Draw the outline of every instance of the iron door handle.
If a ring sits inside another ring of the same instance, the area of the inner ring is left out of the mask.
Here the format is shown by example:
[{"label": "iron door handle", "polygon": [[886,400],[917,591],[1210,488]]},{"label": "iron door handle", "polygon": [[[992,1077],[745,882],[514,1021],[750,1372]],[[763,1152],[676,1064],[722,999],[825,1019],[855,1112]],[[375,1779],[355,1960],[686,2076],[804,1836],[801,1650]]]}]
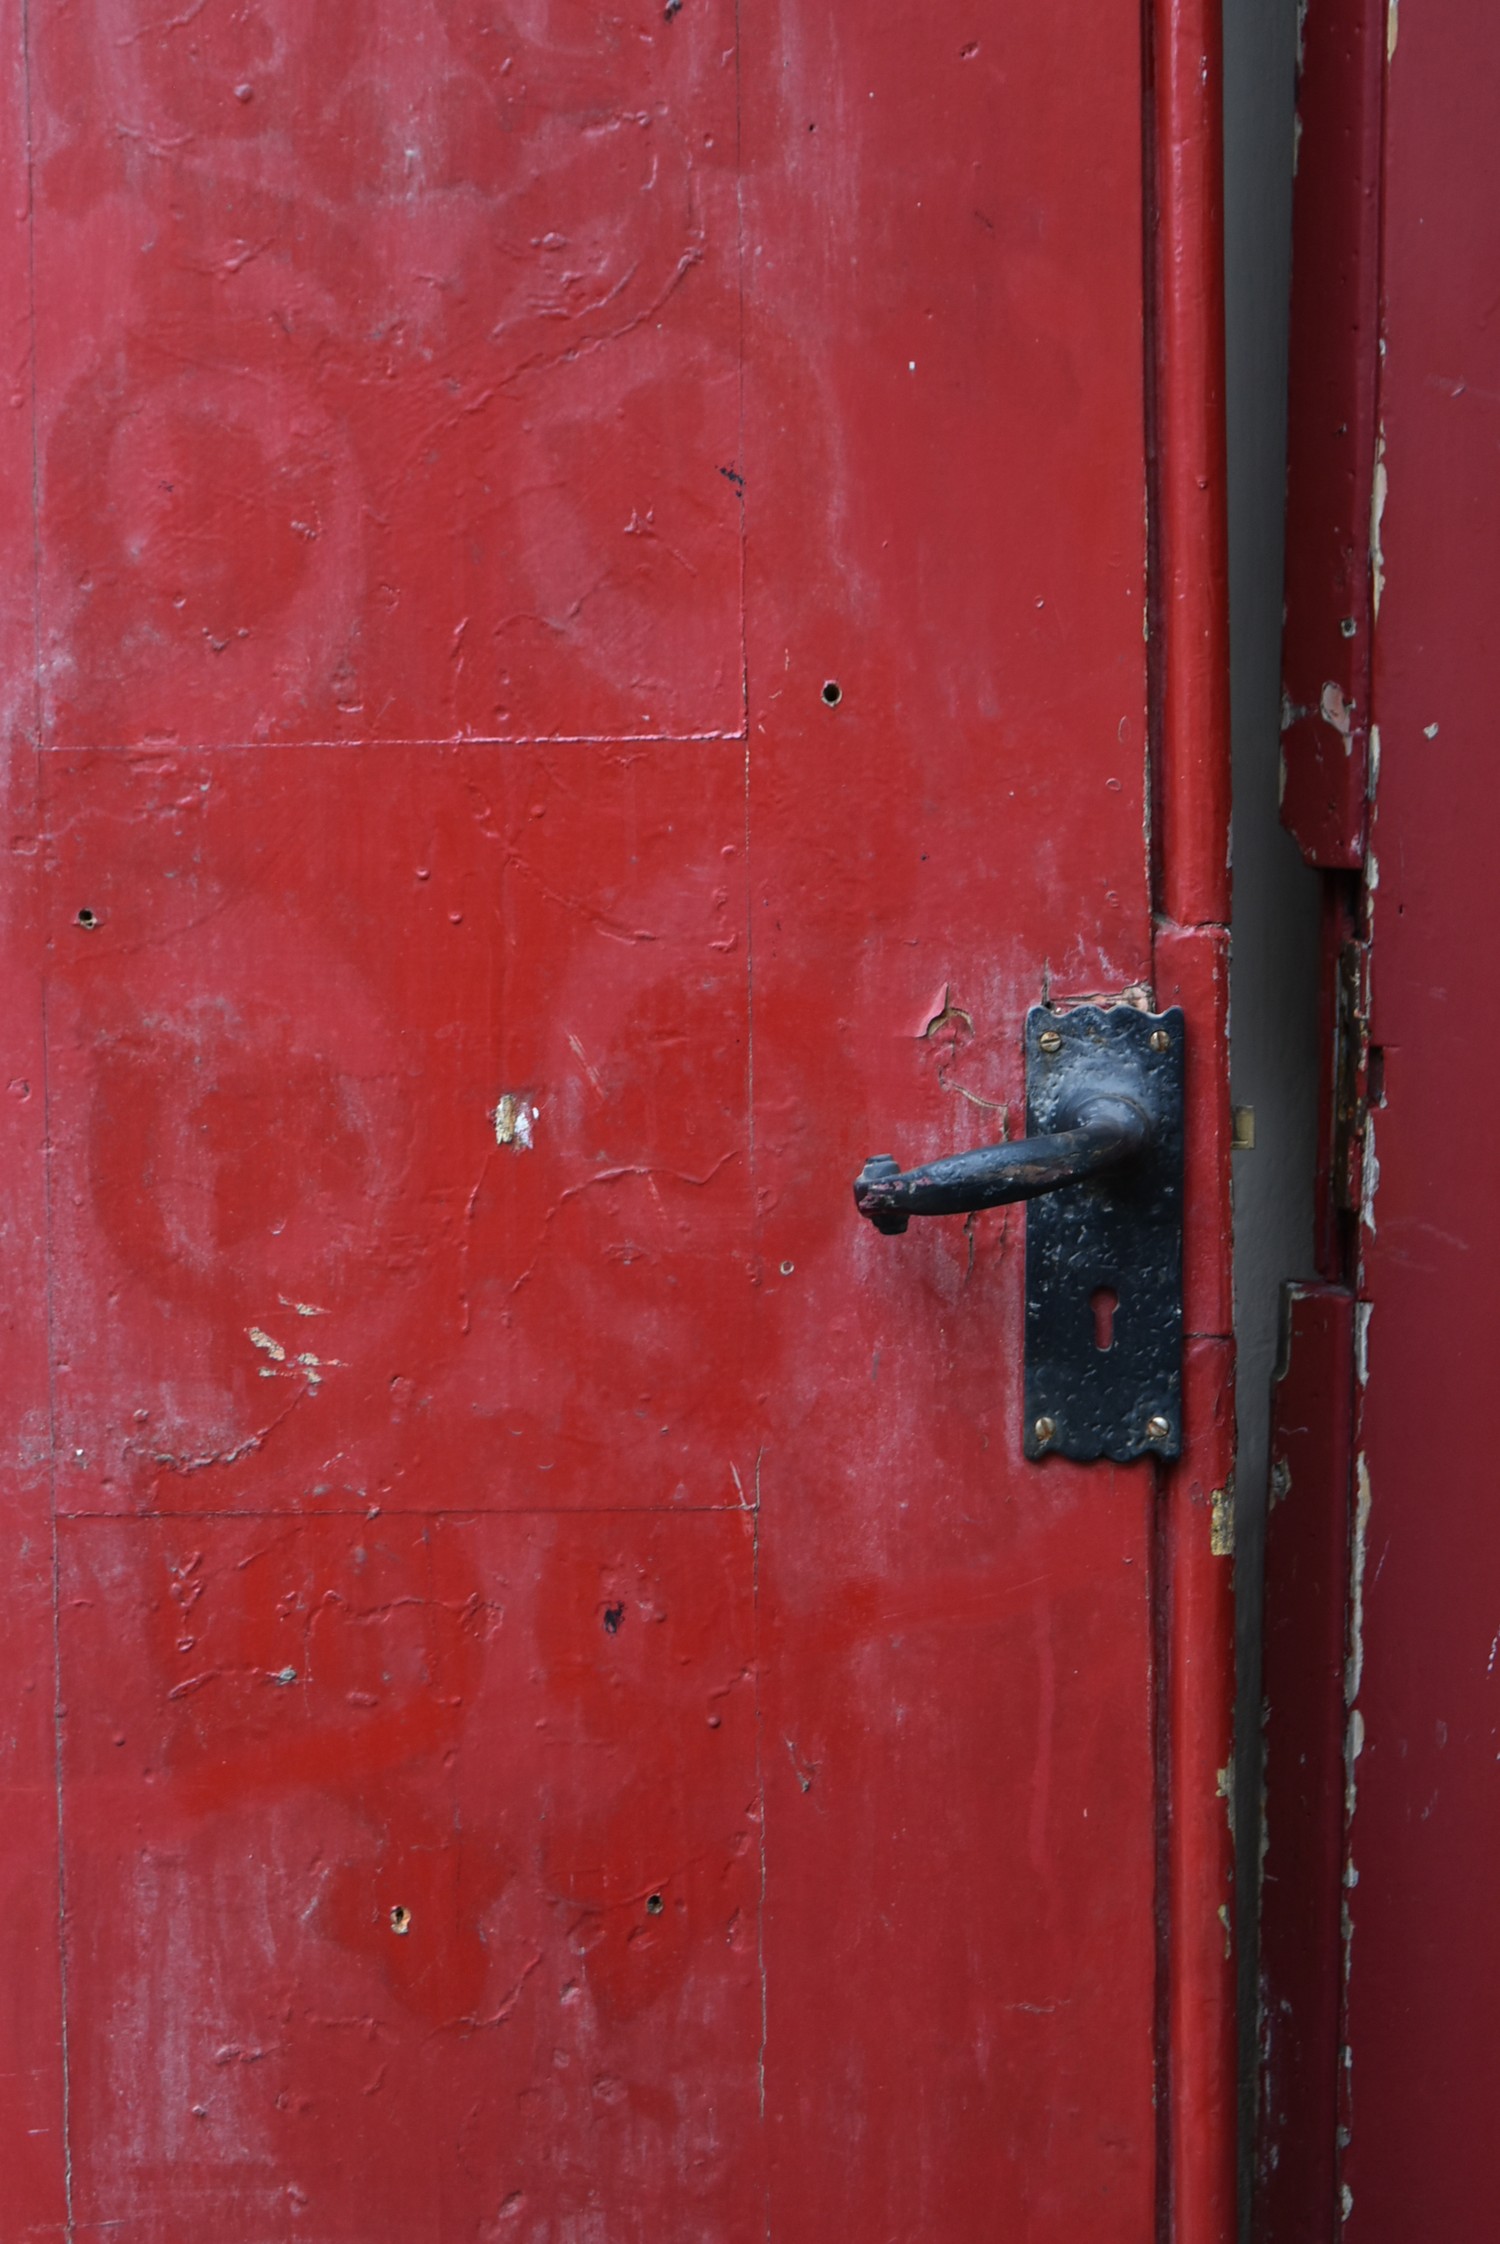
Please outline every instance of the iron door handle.
[{"label": "iron door handle", "polygon": [[1030,1009],[1025,1028],[1027,1136],[903,1171],[890,1155],[868,1160],[853,1189],[858,1212],[883,1233],[904,1233],[912,1216],[962,1214],[1023,1200],[1034,1202],[1026,1223],[1022,1447],[1028,1457],[1063,1456],[1076,1460],[1175,1457],[1181,1451],[1185,1025],[1180,1008],[1154,1013],[1121,1004]]},{"label": "iron door handle", "polygon": [[1153,1127],[1147,1113],[1126,1093],[1101,1090],[1081,1099],[1060,1130],[1015,1141],[998,1143],[902,1172],[894,1157],[882,1155],[869,1158],[853,1186],[856,1206],[883,1234],[904,1233],[912,1216],[966,1213],[1012,1203],[1073,1185],[1134,1160],[1150,1148]]}]

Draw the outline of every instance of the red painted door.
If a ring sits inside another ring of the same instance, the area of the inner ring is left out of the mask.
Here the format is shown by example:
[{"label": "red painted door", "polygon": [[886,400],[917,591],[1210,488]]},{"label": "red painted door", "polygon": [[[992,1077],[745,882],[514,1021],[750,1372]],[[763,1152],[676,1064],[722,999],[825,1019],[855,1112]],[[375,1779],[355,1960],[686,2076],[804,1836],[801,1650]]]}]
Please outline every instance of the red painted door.
[{"label": "red painted door", "polygon": [[[1271,2244],[1387,2244],[1494,2233],[1500,2145],[1495,2126],[1500,1949],[1489,1891],[1500,1825],[1500,1543],[1493,1497],[1493,1267],[1499,1229],[1490,1138],[1497,1083],[1492,997],[1474,966],[1499,844],[1492,751],[1500,372],[1494,277],[1500,252],[1496,103],[1500,18],[1474,0],[1434,10],[1346,0],[1325,12],[1309,46],[1299,191],[1305,297],[1293,375],[1294,442],[1288,607],[1289,789],[1299,841],[1329,877],[1341,1069],[1330,1107],[1330,1187],[1320,1296],[1295,1324],[1289,1382],[1297,1403],[1309,1398],[1297,1355],[1342,1354],[1311,1441],[1296,1428],[1266,1595],[1282,1641],[1269,1692],[1265,2130],[1260,2234]],[[1300,1778],[1309,1762],[1327,1773],[1320,1798]],[[1297,1658],[1302,1619],[1320,1656]]]},{"label": "red painted door", "polygon": [[[1043,11],[472,0],[6,0],[8,975],[10,1370],[5,2098],[6,2236],[566,2244],[1227,2238],[1226,1538],[1222,742],[1212,48],[1196,7],[1077,0]],[[877,1145],[929,1156],[1018,1131],[1027,1007],[1132,992],[1187,1010],[1191,1084],[1185,1457],[1173,1468],[1025,1462],[1020,1451],[1021,1211],[881,1238],[855,1220],[849,1180]]]}]

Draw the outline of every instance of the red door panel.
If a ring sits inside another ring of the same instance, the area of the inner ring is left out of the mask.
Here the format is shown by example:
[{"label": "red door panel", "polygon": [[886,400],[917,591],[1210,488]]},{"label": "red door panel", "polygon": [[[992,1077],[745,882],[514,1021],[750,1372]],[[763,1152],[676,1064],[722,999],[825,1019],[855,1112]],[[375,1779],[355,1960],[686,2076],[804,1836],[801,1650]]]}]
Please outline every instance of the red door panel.
[{"label": "red door panel", "polygon": [[69,1523],[62,1540],[63,1669],[74,1694],[65,1759],[72,1970],[88,2019],[71,2071],[76,2221],[130,2238],[314,2233],[333,2240],[558,2234],[605,2206],[612,2238],[656,2238],[669,2176],[676,2234],[739,2240],[761,2233],[750,2201],[760,2042],[751,1523],[742,1515],[353,1516],[312,1521],[236,1518]]},{"label": "red door panel", "polygon": [[584,0],[501,13],[460,0],[151,8],[139,0],[46,1],[34,14],[36,338],[44,676],[50,737],[66,743],[709,734],[743,729],[739,540],[732,465],[739,409],[733,10],[713,0],[668,39],[655,11],[615,12]]},{"label": "red door panel", "polygon": [[650,749],[344,748],[235,754],[58,755],[48,760],[56,1234],[68,1276],[55,1306],[60,1499],[68,1510],[314,1509],[371,1502],[436,1510],[739,1505],[754,1473],[756,1403],[747,1129],[743,745],[653,743]]},{"label": "red door panel", "polygon": [[[31,81],[33,218],[4,275],[34,333],[35,502],[8,590],[34,686],[14,818],[23,1200],[12,1228],[46,1238],[46,1311],[15,1343],[32,1444],[14,1494],[22,1634],[56,1678],[27,1744],[26,1928],[42,1995],[0,2050],[32,2064],[49,2164],[3,2239],[108,2226],[131,2244],[815,2242],[1226,2242],[1223,1554],[1222,901],[1168,922],[1159,800],[1201,856],[1223,840],[1188,814],[1213,727],[1174,768],[1166,562],[1153,550],[1152,367],[1147,150],[1159,133],[1212,169],[1208,125],[1174,125],[1133,3],[943,25],[925,8],[735,11],[720,0],[353,6],[44,4],[12,39]],[[1022,1211],[880,1237],[855,1218],[849,1180],[874,1149],[922,1159],[1022,1130],[1022,1022],[1032,1004],[1156,999],[1191,1017],[1188,1455],[1178,1469],[1022,1461]],[[1212,305],[1198,297],[1177,362],[1210,397]],[[1210,569],[1192,644],[1216,644]]]}]

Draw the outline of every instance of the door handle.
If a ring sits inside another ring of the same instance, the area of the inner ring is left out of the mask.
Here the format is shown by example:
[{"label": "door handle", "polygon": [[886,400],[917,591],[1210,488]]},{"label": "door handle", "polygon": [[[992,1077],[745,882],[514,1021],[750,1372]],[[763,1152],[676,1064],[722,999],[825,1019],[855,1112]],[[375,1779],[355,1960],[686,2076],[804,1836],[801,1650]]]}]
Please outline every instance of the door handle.
[{"label": "door handle", "polygon": [[1127,1094],[1104,1091],[1082,1098],[1059,1130],[1015,1141],[1001,1142],[905,1171],[891,1155],[871,1156],[854,1183],[857,1210],[888,1236],[904,1233],[912,1216],[974,1212],[1027,1199],[1064,1188],[1116,1168],[1146,1152],[1152,1140],[1152,1122],[1144,1110]]},{"label": "door handle", "polygon": [[1184,1019],[1178,1007],[1156,1015],[1125,1005],[1031,1010],[1026,1020],[1026,1136],[904,1170],[889,1154],[869,1159],[853,1185],[857,1211],[884,1234],[904,1234],[912,1216],[964,1214],[1027,1199],[1023,1448],[1031,1458],[1060,1455],[1082,1460],[1177,1456],[1181,1450]]}]

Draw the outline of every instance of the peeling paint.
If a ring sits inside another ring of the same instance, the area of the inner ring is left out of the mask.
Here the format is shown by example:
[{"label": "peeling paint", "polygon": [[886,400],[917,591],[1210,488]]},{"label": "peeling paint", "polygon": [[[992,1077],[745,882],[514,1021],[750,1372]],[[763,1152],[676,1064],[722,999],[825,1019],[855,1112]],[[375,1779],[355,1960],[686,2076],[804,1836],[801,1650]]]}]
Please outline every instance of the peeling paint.
[{"label": "peeling paint", "polygon": [[1233,1557],[1235,1548],[1235,1522],[1234,1491],[1232,1482],[1212,1491],[1210,1540],[1212,1555],[1216,1557]]},{"label": "peeling paint", "polygon": [[344,1368],[339,1358],[323,1357],[309,1351],[301,1351],[292,1356],[286,1347],[258,1325],[247,1328],[247,1336],[255,1347],[267,1355],[271,1360],[260,1367],[260,1377],[265,1378],[302,1375],[311,1390],[320,1387],[324,1371],[330,1368]]},{"label": "peeling paint", "polygon": [[1236,1821],[1234,1775],[1232,1764],[1227,1764],[1218,1770],[1216,1780],[1217,1795],[1225,1802],[1226,1818],[1231,1839],[1235,1836]]},{"label": "peeling paint", "polygon": [[1350,752],[1352,726],[1355,704],[1347,699],[1337,681],[1328,681],[1322,686],[1319,703],[1319,713],[1323,721],[1332,727],[1344,740],[1346,753]]},{"label": "peeling paint", "polygon": [[1368,1384],[1368,1338],[1372,1304],[1366,1301],[1358,1301],[1355,1305],[1355,1328],[1356,1374],[1359,1385],[1364,1386]]},{"label": "peeling paint", "polygon": [[1380,1168],[1375,1139],[1375,1116],[1373,1110],[1367,1112],[1364,1125],[1364,1144],[1361,1186],[1361,1223],[1373,1235],[1376,1230],[1374,1203],[1380,1180]]},{"label": "peeling paint", "polygon": [[1346,1702],[1352,1709],[1361,1688],[1363,1664],[1363,1594],[1368,1544],[1368,1529],[1371,1510],[1371,1488],[1366,1455],[1361,1451],[1356,1458],[1356,1510],[1352,1548],[1351,1571],[1350,1639],[1345,1681]]},{"label": "peeling paint", "polygon": [[502,1146],[514,1146],[522,1150],[531,1150],[533,1146],[533,1126],[539,1111],[522,1094],[504,1093],[492,1113],[496,1144]]},{"label": "peeling paint", "polygon": [[1378,620],[1385,579],[1385,563],[1382,540],[1383,515],[1388,494],[1388,474],[1385,462],[1385,437],[1383,427],[1378,437],[1371,493],[1369,547],[1372,578],[1372,618]]}]

